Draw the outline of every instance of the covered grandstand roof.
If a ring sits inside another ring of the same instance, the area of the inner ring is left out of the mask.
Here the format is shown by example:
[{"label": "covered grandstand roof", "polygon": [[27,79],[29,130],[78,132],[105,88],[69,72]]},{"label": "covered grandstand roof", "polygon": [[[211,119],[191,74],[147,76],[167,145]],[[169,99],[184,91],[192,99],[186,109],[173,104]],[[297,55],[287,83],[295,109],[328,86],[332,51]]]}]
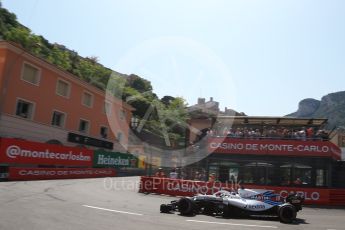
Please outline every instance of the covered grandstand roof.
[{"label": "covered grandstand roof", "polygon": [[270,125],[291,126],[321,126],[325,124],[326,124],[328,119],[322,118],[305,118],[283,117],[277,117],[255,116],[220,116],[218,117],[217,118],[217,122],[224,123],[231,123],[234,125]]}]

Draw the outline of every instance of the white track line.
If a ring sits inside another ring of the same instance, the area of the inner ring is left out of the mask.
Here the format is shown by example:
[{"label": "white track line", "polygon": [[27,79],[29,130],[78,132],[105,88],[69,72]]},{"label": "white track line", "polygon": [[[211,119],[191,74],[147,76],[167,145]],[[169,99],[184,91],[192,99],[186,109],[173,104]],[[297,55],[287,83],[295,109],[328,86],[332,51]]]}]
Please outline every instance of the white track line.
[{"label": "white track line", "polygon": [[276,226],[272,226],[256,225],[240,224],[232,223],[216,222],[203,221],[195,220],[185,220],[188,222],[195,222],[199,223],[214,224],[223,225],[240,226],[247,227],[264,228],[279,228]]},{"label": "white track line", "polygon": [[133,215],[141,216],[144,214],[129,212],[117,210],[115,210],[104,208],[98,207],[86,205],[81,205],[88,208],[90,208],[106,211],[119,213]]}]

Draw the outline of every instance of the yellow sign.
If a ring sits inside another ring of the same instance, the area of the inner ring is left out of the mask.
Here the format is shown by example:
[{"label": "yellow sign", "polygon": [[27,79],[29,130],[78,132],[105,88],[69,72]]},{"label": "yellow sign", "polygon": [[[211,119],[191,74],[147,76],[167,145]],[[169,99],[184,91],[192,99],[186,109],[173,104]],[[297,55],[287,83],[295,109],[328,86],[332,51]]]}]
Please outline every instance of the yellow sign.
[{"label": "yellow sign", "polygon": [[[150,158],[146,156],[142,155],[139,155],[138,160],[139,158],[138,167],[138,168],[143,169],[147,168],[148,166],[149,168],[150,162]],[[152,157],[152,167],[157,168],[161,167],[161,157]]]},{"label": "yellow sign", "polygon": [[161,165],[161,158],[159,157],[152,157],[152,167],[160,167]]},{"label": "yellow sign", "polygon": [[146,167],[146,156],[142,155],[140,155],[138,159],[139,159],[138,166],[138,168],[143,169],[147,168]]}]

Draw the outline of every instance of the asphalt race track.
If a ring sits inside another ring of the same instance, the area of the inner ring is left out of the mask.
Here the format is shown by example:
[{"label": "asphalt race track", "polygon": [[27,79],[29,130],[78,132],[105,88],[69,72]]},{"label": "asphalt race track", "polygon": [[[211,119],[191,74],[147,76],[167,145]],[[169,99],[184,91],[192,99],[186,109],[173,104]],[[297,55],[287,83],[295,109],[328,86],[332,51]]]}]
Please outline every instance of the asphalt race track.
[{"label": "asphalt race track", "polygon": [[345,209],[305,208],[298,215],[298,220],[293,224],[282,224],[275,218],[237,219],[226,219],[200,215],[192,217],[186,217],[175,214],[160,214],[159,209],[160,203],[169,203],[174,197],[138,193],[137,187],[139,182],[139,177],[116,177],[118,178],[98,179],[60,180],[16,182],[0,182],[0,230],[9,230],[31,229],[36,230],[53,230],[57,229],[66,230],[71,229],[75,230],[100,229],[105,230],[109,229],[134,230],[142,229],[146,230],[167,229],[165,230],[188,229],[202,230],[211,229],[320,229],[326,230],[337,229],[345,229],[344,219],[345,215]]}]

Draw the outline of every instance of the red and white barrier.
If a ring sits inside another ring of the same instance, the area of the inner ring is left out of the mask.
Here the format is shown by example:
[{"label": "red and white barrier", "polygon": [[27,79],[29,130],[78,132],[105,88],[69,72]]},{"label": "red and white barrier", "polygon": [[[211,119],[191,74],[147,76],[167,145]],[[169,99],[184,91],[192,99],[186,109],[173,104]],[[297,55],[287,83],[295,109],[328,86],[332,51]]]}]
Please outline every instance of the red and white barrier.
[{"label": "red and white barrier", "polygon": [[[192,196],[196,194],[213,194],[221,189],[225,189],[229,190],[238,188],[238,185],[229,183],[195,181],[153,177],[141,177],[139,192],[146,193],[153,193],[170,195],[175,196]],[[262,189],[271,190],[282,197],[285,197],[292,192],[300,194],[305,197],[305,204],[326,205],[345,205],[345,189],[327,189],[313,188],[291,187],[270,186],[248,185],[242,184],[240,185],[250,189]]]}]

